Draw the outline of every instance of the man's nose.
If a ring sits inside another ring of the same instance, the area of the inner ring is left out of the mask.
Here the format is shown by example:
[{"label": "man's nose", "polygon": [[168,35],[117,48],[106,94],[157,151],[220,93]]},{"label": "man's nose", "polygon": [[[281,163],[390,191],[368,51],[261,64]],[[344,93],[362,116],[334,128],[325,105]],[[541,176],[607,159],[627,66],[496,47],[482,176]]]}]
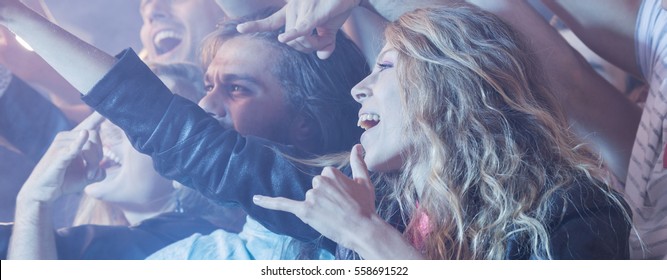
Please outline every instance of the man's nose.
[{"label": "man's nose", "polygon": [[213,116],[217,118],[222,118],[226,116],[226,111],[223,104],[215,97],[215,94],[209,93],[200,100],[198,104],[204,111]]}]

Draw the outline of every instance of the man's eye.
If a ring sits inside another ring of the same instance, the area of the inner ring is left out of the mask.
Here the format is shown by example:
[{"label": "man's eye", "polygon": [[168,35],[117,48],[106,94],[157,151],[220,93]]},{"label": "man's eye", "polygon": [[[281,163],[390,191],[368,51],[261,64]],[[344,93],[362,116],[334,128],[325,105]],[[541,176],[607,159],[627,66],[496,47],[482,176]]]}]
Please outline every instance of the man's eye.
[{"label": "man's eye", "polygon": [[229,85],[228,87],[228,91],[230,95],[237,96],[243,96],[248,94],[249,92],[249,91],[246,87],[238,85]]}]

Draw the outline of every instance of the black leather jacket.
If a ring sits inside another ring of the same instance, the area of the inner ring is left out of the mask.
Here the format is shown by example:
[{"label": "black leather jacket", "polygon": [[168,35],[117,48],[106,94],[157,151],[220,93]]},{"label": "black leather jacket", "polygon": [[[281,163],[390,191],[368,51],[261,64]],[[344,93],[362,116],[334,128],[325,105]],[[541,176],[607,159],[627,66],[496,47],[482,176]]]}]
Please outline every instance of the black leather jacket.
[{"label": "black leather jacket", "polygon": [[[291,213],[269,210],[256,206],[252,201],[252,195],[280,196],[303,201],[305,193],[311,186],[312,177],[320,173],[320,168],[298,165],[275,151],[297,157],[307,156],[293,147],[280,145],[255,137],[243,137],[233,131],[225,129],[195,104],[170,92],[150,71],[132,51],[128,50],[119,55],[119,60],[110,72],[83,98],[85,102],[124,130],[136,149],[152,157],[157,171],[169,178],[195,188],[208,197],[218,201],[238,203],[251,216],[271,231],[291,236],[303,241],[318,240],[322,236]],[[622,216],[622,211],[606,200],[603,194],[588,186],[574,186],[566,192],[553,198],[554,213],[550,227],[554,258],[577,258],[594,259],[627,258],[627,242],[629,226]],[[506,258],[511,259],[533,258],[521,240],[509,240]],[[322,246],[332,251],[335,244],[325,238]]]}]

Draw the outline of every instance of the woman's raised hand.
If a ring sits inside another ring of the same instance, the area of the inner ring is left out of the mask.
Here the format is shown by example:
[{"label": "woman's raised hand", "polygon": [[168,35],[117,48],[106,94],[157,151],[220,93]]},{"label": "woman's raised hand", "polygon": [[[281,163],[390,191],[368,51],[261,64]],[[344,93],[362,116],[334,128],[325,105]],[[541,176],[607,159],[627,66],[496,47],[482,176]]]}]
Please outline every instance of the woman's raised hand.
[{"label": "woman's raised hand", "polygon": [[347,248],[354,249],[360,236],[359,231],[365,228],[378,218],[375,207],[375,190],[362,157],[362,145],[355,145],[350,156],[350,164],[352,171],[352,178],[348,177],[337,169],[330,167],[325,168],[320,175],[313,178],[313,188],[306,193],[304,201],[297,201],[280,197],[272,198],[258,195],[254,197],[255,204],[264,208],[289,212],[294,214],[304,222],[328,238]]},{"label": "woman's raised hand", "polygon": [[48,203],[53,202],[62,195],[81,191],[87,185],[104,179],[105,171],[98,166],[102,158],[102,147],[98,131],[104,118],[98,113],[94,113],[72,130],[59,133],[50,146],[25,183],[19,195],[23,198]]}]

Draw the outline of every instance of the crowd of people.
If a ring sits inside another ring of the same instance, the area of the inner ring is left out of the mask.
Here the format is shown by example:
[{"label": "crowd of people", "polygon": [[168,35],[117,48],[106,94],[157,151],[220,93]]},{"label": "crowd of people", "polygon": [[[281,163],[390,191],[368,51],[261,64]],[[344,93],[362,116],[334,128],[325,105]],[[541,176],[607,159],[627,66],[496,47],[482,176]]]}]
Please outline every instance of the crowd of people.
[{"label": "crowd of people", "polygon": [[[356,0],[317,1],[299,0],[141,0],[138,4],[143,23],[140,34],[143,50],[127,49],[113,57],[49,21],[35,1],[0,0],[1,53],[0,58],[0,181],[4,202],[1,215],[13,222],[0,225],[0,258],[12,259],[667,259],[667,0],[574,1],[541,0],[592,51],[630,74],[648,90],[640,106],[602,77],[527,0],[430,0],[408,1]],[[12,32],[24,39],[35,52],[19,48]]]}]

